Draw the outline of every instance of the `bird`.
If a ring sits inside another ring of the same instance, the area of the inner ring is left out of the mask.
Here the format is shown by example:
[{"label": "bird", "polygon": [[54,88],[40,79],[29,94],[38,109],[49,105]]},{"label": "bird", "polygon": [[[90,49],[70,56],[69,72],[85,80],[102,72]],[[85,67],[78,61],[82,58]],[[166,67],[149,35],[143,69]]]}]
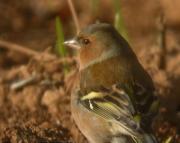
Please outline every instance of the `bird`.
[{"label": "bird", "polygon": [[151,125],[153,119],[157,112],[157,99],[154,95],[155,89],[152,79],[150,76],[140,63],[137,57],[128,43],[111,24],[105,23],[95,23],[97,24],[92,24],[83,29],[73,38],[64,42],[66,46],[72,47],[78,49],[79,65],[79,69],[78,80],[71,95],[71,111],[74,120],[80,130],[90,143],[159,143],[152,131]]}]

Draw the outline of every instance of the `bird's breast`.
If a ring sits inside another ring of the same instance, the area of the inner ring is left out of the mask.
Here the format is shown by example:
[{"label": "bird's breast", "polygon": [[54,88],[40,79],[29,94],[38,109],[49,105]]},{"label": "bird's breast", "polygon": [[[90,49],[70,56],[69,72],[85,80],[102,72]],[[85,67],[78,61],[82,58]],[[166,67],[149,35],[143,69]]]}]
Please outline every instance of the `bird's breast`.
[{"label": "bird's breast", "polygon": [[80,85],[82,89],[91,89],[99,87],[110,87],[114,84],[120,83],[127,84],[125,83],[130,83],[131,77],[131,72],[132,71],[128,70],[127,64],[126,66],[125,63],[121,62],[116,56],[115,58],[109,59],[100,63],[98,63],[87,68],[81,71],[80,78]]}]

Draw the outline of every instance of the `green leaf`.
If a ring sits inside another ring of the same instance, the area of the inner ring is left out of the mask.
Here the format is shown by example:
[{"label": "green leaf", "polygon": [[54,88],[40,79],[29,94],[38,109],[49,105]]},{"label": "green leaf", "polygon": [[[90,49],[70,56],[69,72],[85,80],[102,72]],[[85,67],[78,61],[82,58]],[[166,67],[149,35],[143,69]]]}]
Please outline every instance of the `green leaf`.
[{"label": "green leaf", "polygon": [[63,57],[67,55],[67,52],[65,48],[63,42],[64,44],[64,36],[61,22],[59,17],[56,17],[56,34],[57,38],[56,45],[56,50],[59,56]]},{"label": "green leaf", "polygon": [[141,120],[141,116],[137,114],[137,115],[134,116],[133,119],[135,122],[140,124]]},{"label": "green leaf", "polygon": [[[56,17],[56,22],[55,20],[56,24],[55,22],[56,26],[56,34],[57,38],[56,45],[56,50],[58,54],[60,57],[64,57],[67,56],[67,50],[65,49],[64,42],[64,36],[61,22],[59,17]],[[68,71],[68,67],[66,63],[64,63],[63,68],[65,75]]]},{"label": "green leaf", "polygon": [[114,6],[115,12],[114,25],[118,32],[128,41],[129,41],[128,38],[127,30],[126,29],[123,18],[120,6],[120,1],[118,0],[114,0]]},{"label": "green leaf", "polygon": [[172,142],[172,137],[170,136],[162,143],[172,143],[171,140]]}]

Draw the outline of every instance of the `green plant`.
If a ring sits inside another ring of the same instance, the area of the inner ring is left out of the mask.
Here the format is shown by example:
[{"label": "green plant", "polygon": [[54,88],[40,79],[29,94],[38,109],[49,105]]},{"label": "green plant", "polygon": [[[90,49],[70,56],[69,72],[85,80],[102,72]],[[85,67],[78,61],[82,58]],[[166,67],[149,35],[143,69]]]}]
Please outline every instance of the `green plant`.
[{"label": "green plant", "polygon": [[[59,17],[56,17],[56,22],[55,20],[56,24],[55,22],[56,26],[56,34],[57,38],[56,41],[57,39],[56,43],[56,47],[55,47],[57,52],[60,57],[64,57],[67,56],[67,51],[64,45],[64,36],[61,22]],[[65,75],[68,71],[68,67],[66,63],[63,64],[63,68]]]},{"label": "green plant", "polygon": [[115,0],[113,1],[115,12],[114,25],[116,29],[117,29],[119,33],[121,33],[122,36],[128,41],[130,41],[128,39],[128,35],[124,22],[122,14],[121,9],[120,1],[119,0]]},{"label": "green plant", "polygon": [[59,56],[61,57],[65,57],[67,54],[67,52],[65,48],[63,42],[64,44],[64,36],[61,22],[59,17],[56,17],[56,22],[55,20],[56,24],[56,34],[57,38],[56,45],[56,50]]}]

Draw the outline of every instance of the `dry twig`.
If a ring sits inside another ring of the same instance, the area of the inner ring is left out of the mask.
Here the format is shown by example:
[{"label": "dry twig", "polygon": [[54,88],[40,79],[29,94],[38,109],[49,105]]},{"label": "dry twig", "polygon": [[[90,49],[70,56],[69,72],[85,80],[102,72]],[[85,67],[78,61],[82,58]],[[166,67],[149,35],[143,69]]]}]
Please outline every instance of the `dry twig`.
[{"label": "dry twig", "polygon": [[77,14],[75,10],[74,6],[72,2],[72,0],[68,0],[68,4],[70,8],[74,22],[76,26],[77,32],[77,34],[80,30],[79,22],[77,16]]},{"label": "dry twig", "polygon": [[10,50],[12,50],[25,54],[29,56],[33,56],[34,59],[38,61],[42,60],[43,61],[47,61],[51,60],[49,61],[55,60],[60,63],[73,63],[74,61],[77,62],[77,58],[75,57],[63,57],[59,59],[59,58],[54,55],[47,53],[47,51],[43,52],[38,52],[30,49],[30,48],[15,44],[15,43],[8,42],[6,41],[0,40],[0,47],[6,48]]},{"label": "dry twig", "polygon": [[167,27],[165,21],[163,13],[161,16],[160,14],[159,25],[158,29],[159,31],[159,38],[158,36],[159,42],[159,46],[161,49],[160,61],[159,66],[160,69],[166,69],[166,56],[167,52],[166,37]]},{"label": "dry twig", "polygon": [[28,84],[29,84],[37,79],[37,75],[33,74],[33,75],[25,79],[23,79],[12,84],[10,87],[11,90],[16,90],[21,88],[27,85]]},{"label": "dry twig", "polygon": [[[31,48],[26,47],[13,43],[1,40],[0,41],[0,46],[4,48],[6,48],[10,50],[12,50],[25,54],[29,56],[40,56],[42,53],[29,49]],[[50,58],[54,59],[55,57],[55,56],[48,53],[44,53],[42,54],[48,58]]]}]

